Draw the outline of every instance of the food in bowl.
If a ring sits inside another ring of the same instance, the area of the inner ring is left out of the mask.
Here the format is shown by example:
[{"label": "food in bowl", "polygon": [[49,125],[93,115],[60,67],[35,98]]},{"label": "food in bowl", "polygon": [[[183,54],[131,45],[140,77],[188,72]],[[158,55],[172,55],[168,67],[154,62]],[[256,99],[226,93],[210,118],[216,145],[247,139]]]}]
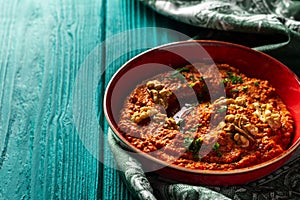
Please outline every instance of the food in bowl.
[{"label": "food in bowl", "polygon": [[170,164],[190,169],[213,170],[230,170],[244,168],[265,162],[283,153],[291,144],[295,125],[291,114],[272,86],[268,81],[252,77],[248,77],[233,66],[226,64],[215,64],[221,74],[213,73],[211,69],[215,68],[212,64],[196,63],[195,64],[183,66],[174,71],[165,72],[152,77],[136,86],[124,103],[118,124],[118,130],[128,142],[142,151]]}]

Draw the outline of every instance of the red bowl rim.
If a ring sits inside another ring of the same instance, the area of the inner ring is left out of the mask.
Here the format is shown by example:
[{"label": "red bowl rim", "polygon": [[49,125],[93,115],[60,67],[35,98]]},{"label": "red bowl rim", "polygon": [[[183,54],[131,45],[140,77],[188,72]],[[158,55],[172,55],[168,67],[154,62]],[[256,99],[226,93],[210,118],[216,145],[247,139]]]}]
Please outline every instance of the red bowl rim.
[{"label": "red bowl rim", "polygon": [[185,168],[172,164],[166,162],[152,156],[136,148],[122,136],[114,125],[111,120],[111,114],[108,109],[109,101],[109,94],[119,76],[122,76],[122,72],[129,64],[137,59],[141,56],[157,49],[166,47],[170,47],[174,45],[179,45],[191,43],[197,43],[209,45],[220,46],[229,46],[237,48],[243,49],[251,53],[263,55],[265,57],[271,60],[282,67],[282,69],[289,73],[298,83],[300,88],[300,80],[289,68],[279,61],[265,53],[261,52],[245,46],[238,44],[228,42],[213,40],[190,40],[184,41],[174,42],[158,46],[145,51],[137,55],[130,59],[121,66],[115,73],[110,80],[106,88],[104,96],[103,104],[104,112],[105,116],[110,128],[112,129],[114,138],[128,149],[151,161],[153,161],[163,167],[167,167],[171,168],[185,172],[200,175],[233,175],[247,173],[262,169],[288,158],[295,152],[300,145],[300,137],[286,150],[278,156],[265,162],[248,167],[230,170],[207,170]]}]

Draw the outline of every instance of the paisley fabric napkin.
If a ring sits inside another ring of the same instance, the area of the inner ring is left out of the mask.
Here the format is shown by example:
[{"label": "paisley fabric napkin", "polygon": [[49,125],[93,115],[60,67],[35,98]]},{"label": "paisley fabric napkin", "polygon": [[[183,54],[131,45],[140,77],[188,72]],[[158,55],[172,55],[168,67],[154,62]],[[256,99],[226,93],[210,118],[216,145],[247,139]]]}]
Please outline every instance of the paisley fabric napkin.
[{"label": "paisley fabric napkin", "polygon": [[[238,33],[242,38],[246,35],[253,34],[252,38],[263,36],[266,40],[263,45],[258,46],[254,46],[255,49],[263,51],[285,63],[289,67],[299,76],[300,74],[300,0],[139,0],[159,13],[172,19],[198,27],[219,31],[224,31],[224,33]],[[121,175],[128,188],[137,199],[144,200],[201,200],[208,199],[217,200],[236,199],[255,200],[266,199],[270,200],[281,199],[300,199],[300,149],[296,152],[290,160],[282,167],[268,176],[254,182],[245,185],[222,187],[203,187],[171,182],[158,176],[154,173],[144,173],[139,162],[124,151],[114,138],[110,129],[108,135],[108,141]],[[201,34],[195,36],[196,39],[203,39]],[[224,34],[223,40],[226,40],[228,35]]]},{"label": "paisley fabric napkin", "polygon": [[[300,29],[300,4],[300,0],[139,0],[142,2],[163,15],[185,23],[200,27],[229,31],[266,34],[270,34],[274,35],[281,34],[285,35],[291,32],[297,33],[299,37]],[[275,47],[280,45],[279,43]]]},{"label": "paisley fabric napkin", "polygon": [[[207,38],[201,34],[202,28],[194,39],[212,39],[225,40],[230,42],[241,41],[240,44],[254,44],[256,50],[263,51],[276,58],[288,66],[299,76],[300,74],[299,60],[300,56],[300,0],[138,0],[140,1],[160,14],[183,23],[198,27],[219,31],[217,36],[215,32],[210,32],[211,37]],[[264,42],[261,44],[256,44],[259,39]]]}]

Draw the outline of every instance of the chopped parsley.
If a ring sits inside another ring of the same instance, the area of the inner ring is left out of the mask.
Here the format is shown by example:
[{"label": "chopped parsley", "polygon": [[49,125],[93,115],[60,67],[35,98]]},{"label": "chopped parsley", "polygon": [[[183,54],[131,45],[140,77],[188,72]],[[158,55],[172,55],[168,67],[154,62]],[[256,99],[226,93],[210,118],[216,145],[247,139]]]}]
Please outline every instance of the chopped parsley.
[{"label": "chopped parsley", "polygon": [[259,82],[254,82],[255,87],[256,86],[259,86]]},{"label": "chopped parsley", "polygon": [[233,75],[232,72],[227,72],[228,75],[230,80],[231,80],[232,84],[243,83],[242,77]]},{"label": "chopped parsley", "polygon": [[189,149],[190,145],[191,146],[194,139],[191,137],[185,137],[184,140],[183,146],[187,149]]},{"label": "chopped parsley", "polygon": [[224,78],[223,80],[222,78],[222,83],[225,83],[223,84],[230,82],[230,80],[226,78]]},{"label": "chopped parsley", "polygon": [[191,152],[196,156],[199,151],[203,142],[203,138],[199,137],[200,138],[195,139],[191,137],[186,137],[184,140],[184,146],[187,150]]},{"label": "chopped parsley", "polygon": [[192,75],[189,77],[190,80],[194,82],[198,80]]},{"label": "chopped parsley", "polygon": [[203,138],[197,138],[197,139],[193,141],[191,145],[189,146],[189,150],[195,154],[199,152],[201,146],[203,141]]},{"label": "chopped parsley", "polygon": [[201,138],[196,139],[195,142],[196,144],[200,144],[203,140],[203,138],[199,137]]},{"label": "chopped parsley", "polygon": [[212,147],[213,151],[215,151],[217,154],[219,158],[220,156],[221,158],[222,154],[219,149],[220,148],[220,144],[217,142],[216,142],[213,147],[213,149]]},{"label": "chopped parsley", "polygon": [[216,142],[213,147],[214,152],[215,151],[218,151],[220,146],[221,145],[217,142]]},{"label": "chopped parsley", "polygon": [[189,84],[190,89],[191,88],[195,86],[196,84],[196,82],[193,82]]},{"label": "chopped parsley", "polygon": [[245,91],[249,88],[247,86],[243,86],[242,89],[242,91]]}]

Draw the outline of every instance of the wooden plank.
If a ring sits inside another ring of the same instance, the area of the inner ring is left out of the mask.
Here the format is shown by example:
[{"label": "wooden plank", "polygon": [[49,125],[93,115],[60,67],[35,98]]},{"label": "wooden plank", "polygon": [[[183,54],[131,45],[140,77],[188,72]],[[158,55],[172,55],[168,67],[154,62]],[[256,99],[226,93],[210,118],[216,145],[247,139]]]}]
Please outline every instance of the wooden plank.
[{"label": "wooden plank", "polygon": [[79,68],[85,58],[101,39],[101,20],[105,13],[100,13],[102,5],[101,1],[46,1],[40,2],[28,0],[29,1],[7,1],[1,2],[0,34],[1,38],[0,46],[1,50],[0,55],[1,60],[0,73],[1,85],[0,148],[1,152],[0,163],[0,199],[97,199],[99,168],[98,162],[85,147],[78,136],[72,117],[72,86]]},{"label": "wooden plank", "polygon": [[[148,10],[137,1],[127,0],[123,1],[111,0],[107,1],[106,32],[106,66],[104,83],[107,84],[111,77],[120,66],[137,52],[128,52],[127,49],[131,49],[129,45],[133,38],[138,36],[135,34],[131,35],[126,33],[127,30],[147,26],[155,26],[155,21],[146,20],[146,14],[153,16],[153,12]],[[118,173],[114,166],[113,158],[106,141],[104,144],[104,157],[103,186],[103,199],[112,199],[121,200],[125,199],[129,200],[134,198],[127,190]],[[107,132],[107,124],[105,124],[104,129],[105,135]],[[141,40],[136,40],[136,42],[144,42]],[[115,39],[111,39],[112,37],[116,37]],[[121,34],[118,37],[117,34]]]},{"label": "wooden plank", "polygon": [[[170,27],[169,23],[170,20],[159,15],[136,0],[127,0],[121,1],[115,0],[107,1],[106,20],[106,34],[105,43],[106,57],[105,61],[106,65],[104,81],[105,86],[119,67],[129,59],[146,49],[170,42],[186,39],[188,37],[181,37],[179,33],[174,33],[178,31],[171,29],[161,29],[164,27]],[[103,199],[134,199],[125,188],[125,186],[118,175],[116,170],[113,166],[114,163],[107,141],[104,144],[104,158],[103,181]],[[107,124],[104,122],[104,133],[107,134]],[[161,28],[157,28],[157,20],[160,24]],[[145,47],[140,50],[139,47]],[[105,141],[107,135],[105,135]]]},{"label": "wooden plank", "polygon": [[[87,127],[91,113],[79,113],[79,124],[75,124],[73,117],[78,108],[74,108],[74,83],[89,53],[103,41],[118,33],[137,28],[152,27],[151,32],[139,32],[129,35],[127,42],[116,41],[113,46],[105,47],[106,59],[98,58],[94,61],[96,65],[105,61],[114,61],[105,72],[105,76],[99,86],[99,96],[103,96],[103,90],[113,73],[127,60],[144,49],[131,49],[132,45],[129,41],[137,42],[136,46],[153,46],[182,39],[165,31],[154,29],[158,24],[170,28],[169,20],[158,15],[135,0],[116,1],[98,1],[94,0],[82,1],[78,0],[74,1],[69,0],[37,2],[33,0],[19,1],[13,0],[0,3],[0,71],[0,162],[0,199],[133,199],[114,168],[110,168],[113,164],[113,159],[107,144],[97,140],[90,141],[91,149],[87,149],[80,137],[97,137],[99,133]],[[98,106],[99,119],[105,133],[108,129],[102,113],[101,102]],[[102,154],[104,159],[104,165],[91,155],[91,151]],[[79,84],[77,89],[84,91],[88,90],[85,82]],[[119,58],[119,50],[124,51],[124,55]],[[86,97],[78,96],[79,102]],[[83,136],[79,131],[85,129]],[[89,77],[85,77],[84,81],[89,81]],[[128,48],[135,51],[127,52]],[[85,106],[83,101],[81,106]]]}]

